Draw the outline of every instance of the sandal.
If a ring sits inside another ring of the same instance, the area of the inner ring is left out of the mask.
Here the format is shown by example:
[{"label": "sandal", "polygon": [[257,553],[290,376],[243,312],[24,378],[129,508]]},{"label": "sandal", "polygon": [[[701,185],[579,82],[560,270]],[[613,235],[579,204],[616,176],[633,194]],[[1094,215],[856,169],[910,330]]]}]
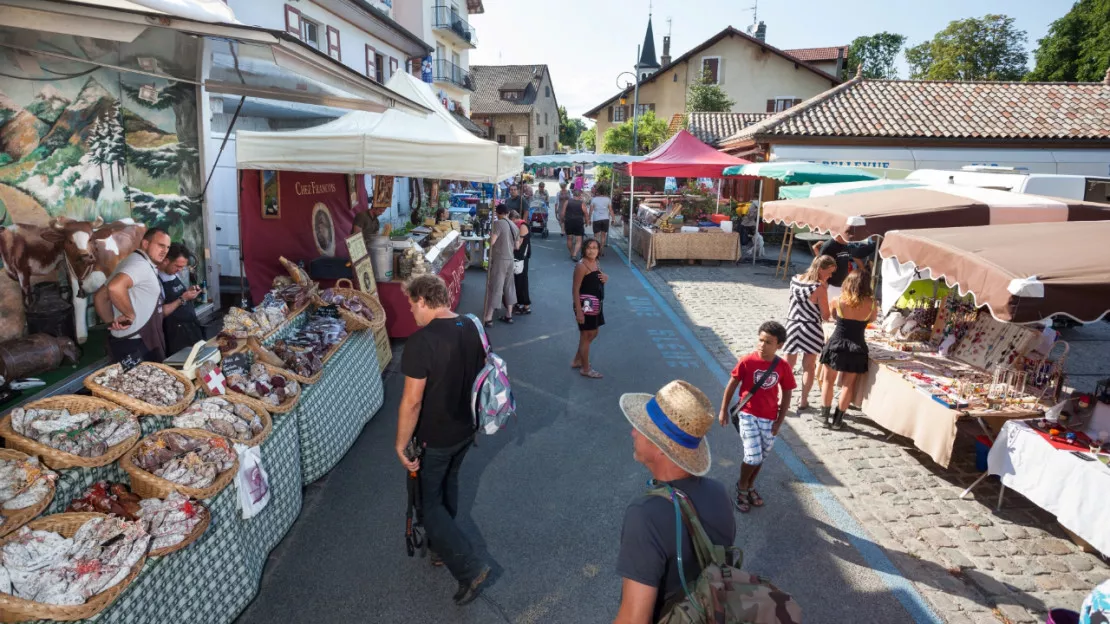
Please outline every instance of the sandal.
[{"label": "sandal", "polygon": [[748,490],[738,490],[734,503],[735,508],[742,513],[746,513],[750,512],[751,508]]},{"label": "sandal", "polygon": [[751,488],[748,492],[748,499],[752,506],[757,507],[761,507],[765,504],[763,500],[755,489]]},{"label": "sandal", "polygon": [[582,365],[581,363],[576,361],[572,361],[571,366],[572,369],[579,369],[583,366]]},{"label": "sandal", "polygon": [[500,321],[507,324],[513,324],[514,320],[510,317],[506,316],[503,316],[499,318]]},{"label": "sandal", "polygon": [[493,326],[493,322],[492,320],[488,320],[483,322],[483,326],[487,328],[489,328]]},{"label": "sandal", "polygon": [[593,379],[600,379],[604,376],[599,372],[593,369],[591,369],[587,371],[583,370],[580,374],[583,376]]}]

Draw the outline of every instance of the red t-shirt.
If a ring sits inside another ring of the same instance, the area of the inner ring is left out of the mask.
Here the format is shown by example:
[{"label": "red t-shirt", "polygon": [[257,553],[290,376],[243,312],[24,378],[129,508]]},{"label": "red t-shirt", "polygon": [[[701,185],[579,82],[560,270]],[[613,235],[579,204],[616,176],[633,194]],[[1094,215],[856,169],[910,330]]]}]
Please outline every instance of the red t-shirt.
[{"label": "red t-shirt", "polygon": [[[755,394],[745,407],[743,411],[759,418],[773,420],[777,419],[780,396],[777,386],[781,387],[783,392],[791,392],[797,385],[791,368],[785,360],[780,358],[777,368],[767,377],[761,390]],[[735,379],[740,380],[739,395],[741,402],[754,386],[756,381],[768,370],[770,362],[764,360],[756,353],[750,353],[739,360],[731,375]]]}]

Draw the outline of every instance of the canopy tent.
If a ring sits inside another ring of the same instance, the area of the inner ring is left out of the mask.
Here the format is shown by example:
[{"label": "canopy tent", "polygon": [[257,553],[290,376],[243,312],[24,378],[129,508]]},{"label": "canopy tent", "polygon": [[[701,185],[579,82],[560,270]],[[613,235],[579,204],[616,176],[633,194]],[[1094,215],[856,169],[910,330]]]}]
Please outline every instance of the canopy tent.
[{"label": "canopy tent", "polygon": [[864,240],[897,229],[974,226],[1015,223],[1043,223],[1069,221],[1097,221],[1110,219],[1110,205],[1074,200],[1053,198],[989,189],[951,185],[942,185],[880,191],[804,199],[767,202],[763,208],[763,220],[801,226],[849,240]]},{"label": "canopy tent", "polygon": [[790,161],[755,163],[728,167],[720,174],[724,176],[742,176],[763,177],[778,180],[786,184],[848,182],[878,179],[878,176],[856,168],[799,161]]},{"label": "canopy tent", "polygon": [[727,167],[743,165],[750,162],[721,152],[707,145],[685,130],[679,130],[677,133],[639,161],[629,163],[628,168],[629,175],[636,177],[720,178],[722,170]]},{"label": "canopy tent", "polygon": [[902,181],[878,179],[861,181],[830,183],[807,184],[779,187],[779,199],[802,199],[814,197],[825,197],[835,195],[920,187],[926,184],[922,182]]},{"label": "canopy tent", "polygon": [[927,269],[934,279],[943,278],[963,295],[971,292],[977,305],[985,305],[996,319],[1006,322],[1033,322],[1064,314],[1082,322],[1096,321],[1110,311],[1110,245],[1110,221],[1079,223],[1072,222],[1011,224],[976,227],[890,231],[879,250],[883,258],[884,286],[888,270],[893,278]]},{"label": "canopy tent", "polygon": [[578,154],[554,154],[523,157],[523,166],[546,167],[567,167],[577,165],[592,165],[609,166],[626,164],[641,161],[647,157],[617,154],[576,153]]},{"label": "canopy tent", "polygon": [[308,129],[280,132],[238,131],[236,148],[237,168],[254,169],[383,175],[461,180],[494,183],[511,178],[522,170],[523,148],[510,147],[476,137],[457,122],[432,93],[430,86],[405,73],[398,72],[386,85],[389,89],[406,98],[424,105],[433,112],[423,116],[391,109],[379,114],[362,111],[352,112],[329,123]]}]

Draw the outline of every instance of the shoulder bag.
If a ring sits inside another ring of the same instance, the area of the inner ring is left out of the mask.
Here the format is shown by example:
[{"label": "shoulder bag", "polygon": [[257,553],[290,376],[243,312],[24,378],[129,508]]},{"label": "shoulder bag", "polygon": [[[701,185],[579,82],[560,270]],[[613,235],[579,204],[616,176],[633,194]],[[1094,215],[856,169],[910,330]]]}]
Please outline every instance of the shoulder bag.
[{"label": "shoulder bag", "polygon": [[744,399],[731,408],[730,413],[733,426],[739,433],[739,415],[756,393],[762,388],[765,381],[777,368],[781,360],[778,356],[774,356],[770,366],[756,381],[752,389]]}]

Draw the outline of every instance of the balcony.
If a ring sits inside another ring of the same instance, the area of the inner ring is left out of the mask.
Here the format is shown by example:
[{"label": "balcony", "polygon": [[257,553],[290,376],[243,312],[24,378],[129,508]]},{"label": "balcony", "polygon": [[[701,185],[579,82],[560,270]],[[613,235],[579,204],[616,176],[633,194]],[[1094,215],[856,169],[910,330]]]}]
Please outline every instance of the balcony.
[{"label": "balcony", "polygon": [[456,9],[445,6],[433,6],[432,28],[447,35],[458,43],[473,48],[477,48],[477,35],[475,31]]},{"label": "balcony", "polygon": [[467,90],[474,91],[472,82],[468,71],[451,62],[444,59],[436,59],[435,64],[434,81],[449,83]]}]

